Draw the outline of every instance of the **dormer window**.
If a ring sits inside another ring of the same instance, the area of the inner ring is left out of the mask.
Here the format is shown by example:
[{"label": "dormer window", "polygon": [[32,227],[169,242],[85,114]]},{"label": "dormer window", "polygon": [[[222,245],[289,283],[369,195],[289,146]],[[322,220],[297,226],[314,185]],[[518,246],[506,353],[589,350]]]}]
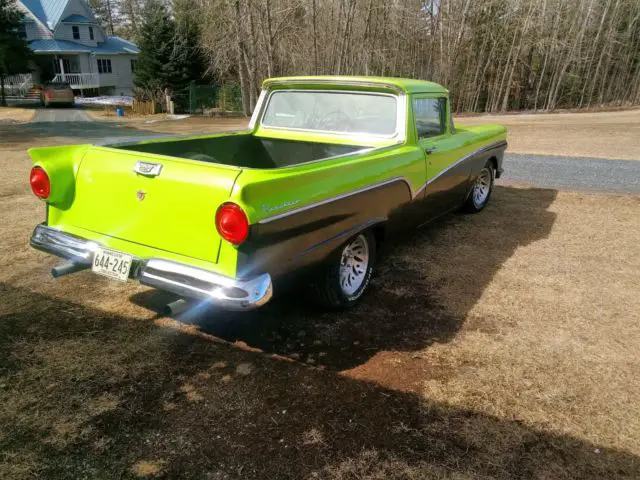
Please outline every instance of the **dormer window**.
[{"label": "dormer window", "polygon": [[93,27],[91,26],[88,27],[89,35],[89,39],[93,41],[94,39],[94,34]]},{"label": "dormer window", "polygon": [[72,29],[73,39],[79,40],[80,38],[79,26],[72,26]]}]

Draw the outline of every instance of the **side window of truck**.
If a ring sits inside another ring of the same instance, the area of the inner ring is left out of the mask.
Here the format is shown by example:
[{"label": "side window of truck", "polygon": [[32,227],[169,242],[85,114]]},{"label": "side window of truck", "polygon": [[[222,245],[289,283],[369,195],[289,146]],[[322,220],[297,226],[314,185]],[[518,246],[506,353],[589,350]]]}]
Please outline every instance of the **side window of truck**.
[{"label": "side window of truck", "polygon": [[446,98],[417,98],[413,100],[413,107],[418,138],[421,139],[437,136],[445,133],[446,113]]}]

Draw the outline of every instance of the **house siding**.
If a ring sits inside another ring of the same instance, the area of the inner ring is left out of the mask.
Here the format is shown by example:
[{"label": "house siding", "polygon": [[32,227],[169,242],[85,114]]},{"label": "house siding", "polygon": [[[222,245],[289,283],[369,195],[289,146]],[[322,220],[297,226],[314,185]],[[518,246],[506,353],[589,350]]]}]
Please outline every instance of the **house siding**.
[{"label": "house siding", "polygon": [[49,30],[38,22],[36,21],[25,23],[25,28],[27,35],[27,41],[33,40],[44,39],[53,39],[53,34]]},{"label": "house siding", "polygon": [[94,72],[98,72],[97,59],[111,59],[112,73],[108,74],[100,74],[100,84],[103,86],[114,86],[114,94],[119,95],[129,95],[132,93],[133,81],[133,75],[131,69],[131,59],[135,59],[136,55],[121,54],[123,55],[95,55],[92,60]]},{"label": "house siding", "polygon": [[[94,40],[90,41],[88,25],[84,24],[84,25],[62,23],[55,29],[55,39],[60,40],[65,40],[84,45],[93,47],[97,46],[98,35],[96,35],[99,26],[93,26],[94,32]],[[80,39],[74,39],[72,27],[77,26],[79,30]],[[104,40],[103,36],[100,33],[102,43]]]}]

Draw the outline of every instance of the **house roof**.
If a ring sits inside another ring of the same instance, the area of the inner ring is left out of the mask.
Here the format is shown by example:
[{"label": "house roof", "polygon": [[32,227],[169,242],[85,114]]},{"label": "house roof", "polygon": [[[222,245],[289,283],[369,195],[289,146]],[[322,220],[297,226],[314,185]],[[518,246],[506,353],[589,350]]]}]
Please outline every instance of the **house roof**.
[{"label": "house roof", "polygon": [[85,16],[76,14],[74,14],[67,17],[62,20],[63,23],[86,24],[92,24],[96,23],[96,22],[90,19]]},{"label": "house roof", "polygon": [[69,0],[20,0],[23,5],[42,23],[47,26],[50,30],[54,30],[56,26],[59,22],[62,15]]},{"label": "house roof", "polygon": [[40,40],[35,40],[29,43],[30,48],[36,53],[82,53],[105,54],[137,54],[141,52],[134,44],[119,37],[106,37],[104,42],[99,43],[96,47],[88,46],[64,40],[52,40],[48,39]]},{"label": "house roof", "polygon": [[272,78],[265,80],[263,86],[290,84],[288,85],[305,84],[314,84],[359,85],[357,84],[391,88],[402,91],[406,93],[447,93],[446,89],[440,85],[429,81],[402,78],[388,77],[360,76],[301,76],[299,77],[286,77]]}]

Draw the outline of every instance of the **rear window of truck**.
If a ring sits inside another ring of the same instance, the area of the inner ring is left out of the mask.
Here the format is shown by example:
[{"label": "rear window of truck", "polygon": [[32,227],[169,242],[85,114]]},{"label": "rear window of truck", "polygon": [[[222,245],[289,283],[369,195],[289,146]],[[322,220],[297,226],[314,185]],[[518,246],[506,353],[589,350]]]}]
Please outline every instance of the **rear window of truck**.
[{"label": "rear window of truck", "polygon": [[330,91],[303,91],[283,90],[271,92],[261,123],[264,127],[339,133],[365,134],[383,136],[391,136],[397,132],[397,98],[392,95],[358,92]]}]

